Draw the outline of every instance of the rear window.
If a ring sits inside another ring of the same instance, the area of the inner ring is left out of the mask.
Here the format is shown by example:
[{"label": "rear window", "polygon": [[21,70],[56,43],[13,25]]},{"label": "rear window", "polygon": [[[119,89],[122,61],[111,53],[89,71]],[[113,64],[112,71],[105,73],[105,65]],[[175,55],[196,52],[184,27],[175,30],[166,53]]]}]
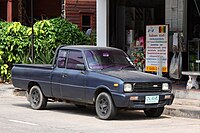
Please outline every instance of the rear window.
[{"label": "rear window", "polygon": [[60,68],[65,68],[66,62],[67,51],[65,50],[60,50],[58,56],[57,62],[57,66]]}]

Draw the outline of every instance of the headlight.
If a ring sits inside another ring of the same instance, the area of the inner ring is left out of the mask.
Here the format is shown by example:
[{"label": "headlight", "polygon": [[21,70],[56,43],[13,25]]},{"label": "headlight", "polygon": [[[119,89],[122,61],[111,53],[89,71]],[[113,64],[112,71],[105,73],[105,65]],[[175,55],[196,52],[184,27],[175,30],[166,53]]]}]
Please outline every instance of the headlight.
[{"label": "headlight", "polygon": [[127,83],[128,84],[124,84],[124,92],[132,92],[133,91],[132,86],[131,84]]},{"label": "headlight", "polygon": [[162,86],[162,90],[166,91],[169,90],[169,84],[167,83],[163,83]]}]

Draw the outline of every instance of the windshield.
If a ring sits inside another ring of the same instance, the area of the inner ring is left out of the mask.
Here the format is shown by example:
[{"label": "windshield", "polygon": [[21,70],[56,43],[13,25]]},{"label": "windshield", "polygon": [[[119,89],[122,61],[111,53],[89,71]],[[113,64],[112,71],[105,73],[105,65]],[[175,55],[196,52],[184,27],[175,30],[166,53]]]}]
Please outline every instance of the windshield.
[{"label": "windshield", "polygon": [[133,67],[133,64],[127,55],[123,52],[119,50],[88,50],[86,51],[85,52],[86,58],[89,68],[94,70],[95,69],[103,69],[112,68],[121,69],[127,67]]}]

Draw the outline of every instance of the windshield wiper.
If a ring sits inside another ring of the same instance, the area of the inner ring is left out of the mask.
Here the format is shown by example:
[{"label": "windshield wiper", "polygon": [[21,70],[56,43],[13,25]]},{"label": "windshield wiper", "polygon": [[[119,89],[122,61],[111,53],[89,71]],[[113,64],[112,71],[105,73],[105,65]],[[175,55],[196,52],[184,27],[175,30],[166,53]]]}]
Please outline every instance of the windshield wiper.
[{"label": "windshield wiper", "polygon": [[105,67],[104,67],[100,70],[103,70],[117,66],[114,64],[110,64],[112,65],[109,65]]}]

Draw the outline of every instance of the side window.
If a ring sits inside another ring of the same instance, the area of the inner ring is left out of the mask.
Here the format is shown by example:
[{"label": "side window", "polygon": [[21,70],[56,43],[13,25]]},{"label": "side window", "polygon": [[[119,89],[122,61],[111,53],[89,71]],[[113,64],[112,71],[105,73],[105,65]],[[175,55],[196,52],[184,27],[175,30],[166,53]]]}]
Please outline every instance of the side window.
[{"label": "side window", "polygon": [[76,69],[76,65],[79,64],[84,64],[83,57],[81,51],[70,51],[68,56],[67,67],[69,69]]},{"label": "side window", "polygon": [[66,61],[67,51],[65,50],[60,50],[58,55],[57,62],[57,66],[60,68],[65,68]]}]

